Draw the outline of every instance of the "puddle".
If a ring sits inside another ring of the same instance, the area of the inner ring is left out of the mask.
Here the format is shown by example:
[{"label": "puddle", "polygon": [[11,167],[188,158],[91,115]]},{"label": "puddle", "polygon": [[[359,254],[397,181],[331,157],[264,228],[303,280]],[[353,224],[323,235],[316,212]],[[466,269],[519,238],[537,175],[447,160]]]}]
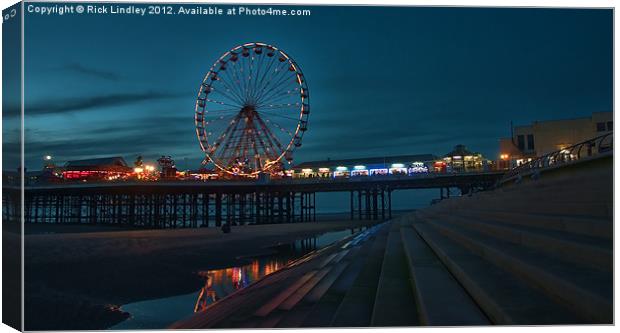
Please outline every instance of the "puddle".
[{"label": "puddle", "polygon": [[251,263],[246,265],[220,269],[202,271],[198,274],[205,279],[205,285],[201,289],[191,293],[169,297],[131,303],[121,306],[121,310],[130,313],[132,317],[108,329],[114,330],[135,329],[162,329],[181,319],[189,316],[196,311],[200,311],[210,304],[225,297],[235,291],[244,288],[253,282],[267,275],[280,269],[290,262],[314,250],[319,249],[350,235],[367,229],[364,227],[325,233],[311,238],[298,240],[293,243],[280,245],[274,248],[278,252],[271,255],[263,256],[250,259]]}]

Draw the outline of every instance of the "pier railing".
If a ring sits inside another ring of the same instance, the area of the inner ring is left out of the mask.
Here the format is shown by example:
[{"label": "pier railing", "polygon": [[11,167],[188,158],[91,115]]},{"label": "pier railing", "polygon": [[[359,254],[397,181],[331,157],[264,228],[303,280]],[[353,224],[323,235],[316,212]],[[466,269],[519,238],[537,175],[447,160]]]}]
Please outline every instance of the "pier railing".
[{"label": "pier railing", "polygon": [[562,165],[572,163],[579,160],[592,157],[596,155],[610,153],[613,151],[613,131],[606,134],[590,139],[554,152],[549,153],[525,163],[510,170],[506,173],[499,183],[502,184],[516,179],[526,174],[530,174],[537,171]]}]

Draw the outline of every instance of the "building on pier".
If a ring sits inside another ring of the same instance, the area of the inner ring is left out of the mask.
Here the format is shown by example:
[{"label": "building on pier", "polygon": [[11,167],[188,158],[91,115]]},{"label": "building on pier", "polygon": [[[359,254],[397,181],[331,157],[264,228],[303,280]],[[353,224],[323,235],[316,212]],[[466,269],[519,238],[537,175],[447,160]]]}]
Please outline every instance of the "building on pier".
[{"label": "building on pier", "polygon": [[591,116],[587,117],[568,119],[541,121],[535,121],[529,125],[515,126],[511,137],[500,139],[500,153],[498,164],[501,168],[506,169],[520,165],[533,159],[556,151],[560,151],[573,145],[613,132],[613,112],[594,112]]},{"label": "building on pier", "polygon": [[295,178],[309,178],[318,177],[327,178],[332,177],[336,178],[345,177],[374,176],[397,175],[404,175],[429,172],[434,166],[434,162],[438,159],[437,156],[430,154],[422,154],[418,155],[406,155],[349,159],[315,161],[305,162],[297,165],[292,168],[292,176]]},{"label": "building on pier", "polygon": [[68,161],[64,166],[62,173],[62,178],[69,180],[111,180],[127,178],[133,173],[133,169],[127,165],[126,161],[121,157],[108,157],[104,158],[100,158]]},{"label": "building on pier", "polygon": [[482,154],[468,150],[465,145],[460,144],[455,146],[453,150],[444,156],[443,160],[447,168],[453,172],[462,172],[481,171],[486,170],[492,167],[491,163],[489,161],[485,160]]}]

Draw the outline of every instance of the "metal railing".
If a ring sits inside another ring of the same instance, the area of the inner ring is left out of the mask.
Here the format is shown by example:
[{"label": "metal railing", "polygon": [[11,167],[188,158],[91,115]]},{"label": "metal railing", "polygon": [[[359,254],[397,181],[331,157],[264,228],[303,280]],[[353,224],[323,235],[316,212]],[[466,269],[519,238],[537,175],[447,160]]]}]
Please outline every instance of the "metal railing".
[{"label": "metal railing", "polygon": [[544,169],[574,162],[578,160],[613,151],[613,131],[606,134],[590,139],[560,150],[553,152],[547,154],[520,165],[508,171],[499,182],[501,184],[512,180],[526,173],[532,173]]}]

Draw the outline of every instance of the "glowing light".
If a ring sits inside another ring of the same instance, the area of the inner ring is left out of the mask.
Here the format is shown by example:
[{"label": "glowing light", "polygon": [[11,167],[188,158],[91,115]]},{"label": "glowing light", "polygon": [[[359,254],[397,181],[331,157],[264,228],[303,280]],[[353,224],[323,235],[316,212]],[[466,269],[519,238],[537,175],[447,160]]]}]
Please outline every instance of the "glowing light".
[{"label": "glowing light", "polygon": [[145,170],[151,172],[155,170],[155,167],[151,165],[147,165],[143,168],[145,168]]},{"label": "glowing light", "polygon": [[393,168],[404,168],[404,164],[400,163],[395,163],[390,166]]},{"label": "glowing light", "polygon": [[376,175],[387,175],[388,173],[388,169],[381,168],[383,169],[370,169],[370,174],[371,176]]},{"label": "glowing light", "polygon": [[52,156],[51,155],[47,155],[43,157],[45,158],[44,159],[47,161],[52,160]]},{"label": "glowing light", "polygon": [[501,154],[500,157],[502,160],[507,160],[509,157],[509,155],[507,154]]},{"label": "glowing light", "polygon": [[136,167],[135,169],[134,167],[134,172],[137,173],[141,173],[145,170],[144,169],[140,167]]},{"label": "glowing light", "polygon": [[347,171],[348,169],[347,167],[343,166],[339,166],[335,169],[338,171]]},{"label": "glowing light", "polygon": [[329,173],[330,171],[330,169],[328,168],[319,168],[319,172],[322,173]]},{"label": "glowing light", "polygon": [[358,170],[364,170],[367,168],[363,165],[357,165],[353,167],[355,168],[353,169]]},{"label": "glowing light", "polygon": [[302,169],[302,173],[312,173],[313,171],[313,169],[305,168],[307,169]]}]

